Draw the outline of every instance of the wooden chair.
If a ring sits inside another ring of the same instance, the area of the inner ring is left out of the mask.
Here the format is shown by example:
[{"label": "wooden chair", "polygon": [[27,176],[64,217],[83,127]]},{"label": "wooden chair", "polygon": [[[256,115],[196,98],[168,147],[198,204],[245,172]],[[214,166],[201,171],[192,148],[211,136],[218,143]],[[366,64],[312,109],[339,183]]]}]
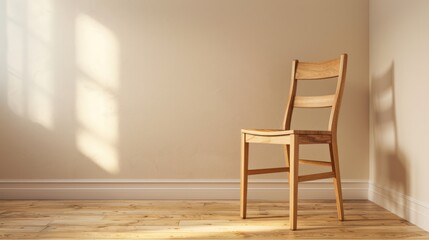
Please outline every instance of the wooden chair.
[{"label": "wooden chair", "polygon": [[[284,119],[284,128],[279,130],[255,129],[241,129],[241,207],[240,211],[242,219],[246,218],[248,175],[284,172],[289,172],[290,206],[290,212],[289,217],[290,225],[290,229],[295,230],[297,227],[297,217],[298,183],[301,182],[329,178],[333,178],[334,182],[336,197],[336,203],[339,220],[344,220],[344,216],[337,142],[337,123],[346,74],[347,60],[347,54],[343,54],[337,59],[317,63],[293,61],[292,66],[292,70],[291,85],[289,99]],[[258,169],[248,169],[248,161],[249,143],[281,144],[285,146],[285,157],[289,167]],[[290,130],[293,108],[331,108],[328,131],[300,130]],[[317,96],[296,96],[297,85],[298,81],[311,80],[322,80],[332,78],[338,78],[335,94],[331,95]],[[299,144],[329,144],[331,162],[327,162],[312,160],[299,159]],[[330,167],[329,171],[321,173],[299,176],[299,163]]]}]

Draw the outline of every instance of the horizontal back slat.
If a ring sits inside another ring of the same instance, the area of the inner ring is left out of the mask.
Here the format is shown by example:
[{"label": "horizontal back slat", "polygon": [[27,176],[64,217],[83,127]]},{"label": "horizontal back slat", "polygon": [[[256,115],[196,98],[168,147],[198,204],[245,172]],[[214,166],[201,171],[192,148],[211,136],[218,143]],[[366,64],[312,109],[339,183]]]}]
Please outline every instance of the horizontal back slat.
[{"label": "horizontal back slat", "polygon": [[296,96],[294,102],[294,107],[303,108],[324,108],[333,106],[335,97],[335,95],[324,95],[322,96]]},{"label": "horizontal back slat", "polygon": [[298,62],[296,71],[296,75],[295,78],[299,80],[312,80],[325,79],[329,78],[338,77],[339,73],[340,63],[340,59],[336,59],[334,60],[330,60],[330,61],[314,63],[308,62]]}]

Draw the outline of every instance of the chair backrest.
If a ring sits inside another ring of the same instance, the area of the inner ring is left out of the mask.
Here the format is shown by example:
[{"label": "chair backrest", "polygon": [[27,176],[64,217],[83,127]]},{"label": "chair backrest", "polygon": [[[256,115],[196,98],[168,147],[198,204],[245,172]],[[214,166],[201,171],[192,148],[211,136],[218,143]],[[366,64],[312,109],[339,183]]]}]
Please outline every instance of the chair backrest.
[{"label": "chair backrest", "polygon": [[[340,108],[346,73],[347,63],[347,54],[342,54],[339,58],[322,62],[299,62],[298,60],[294,60],[292,66],[292,70],[291,85],[288,103],[284,119],[284,129],[289,131],[291,124],[293,108],[331,108],[328,130],[336,134],[338,115]],[[337,78],[337,84],[335,93],[331,95],[315,96],[296,96],[297,87],[298,81],[313,80],[320,80],[331,79],[333,78]]]}]

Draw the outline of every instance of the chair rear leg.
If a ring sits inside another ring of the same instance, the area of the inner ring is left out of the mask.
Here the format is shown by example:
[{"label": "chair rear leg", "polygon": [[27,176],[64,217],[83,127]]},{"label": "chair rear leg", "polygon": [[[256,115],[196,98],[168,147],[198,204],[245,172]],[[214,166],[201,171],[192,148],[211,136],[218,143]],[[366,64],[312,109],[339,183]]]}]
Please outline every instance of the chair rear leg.
[{"label": "chair rear leg", "polygon": [[339,160],[337,142],[335,138],[330,145],[329,143],[332,166],[332,169],[335,174],[334,179],[334,183],[336,199],[336,202],[338,217],[339,220],[342,221],[344,220],[344,212],[342,194],[341,179],[340,175]]},{"label": "chair rear leg", "polygon": [[296,136],[292,136],[291,141],[289,152],[290,152],[289,161],[290,163],[289,168],[290,166],[289,180],[290,198],[289,205],[290,211],[289,215],[290,227],[291,230],[297,230],[297,221],[298,199],[298,185],[299,155],[299,146],[297,141],[298,137]]},{"label": "chair rear leg", "polygon": [[241,134],[241,183],[240,185],[241,189],[240,200],[241,198],[240,205],[240,214],[241,218],[245,219],[246,218],[247,206],[247,201],[248,179],[248,159],[249,143],[246,142],[246,134]]}]

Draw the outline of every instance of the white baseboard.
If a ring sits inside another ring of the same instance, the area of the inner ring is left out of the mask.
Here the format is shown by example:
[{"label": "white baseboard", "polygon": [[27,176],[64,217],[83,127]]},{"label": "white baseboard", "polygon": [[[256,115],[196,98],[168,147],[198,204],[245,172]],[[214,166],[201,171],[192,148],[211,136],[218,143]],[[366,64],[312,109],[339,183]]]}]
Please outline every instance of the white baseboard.
[{"label": "white baseboard", "polygon": [[[173,179],[165,180],[158,180],[153,180],[0,180],[0,199],[168,199],[212,199],[216,200],[225,199],[239,199],[239,180],[223,179],[214,179],[210,180],[204,179],[177,180]],[[253,179],[249,181],[249,199],[274,200],[288,200],[288,187],[287,180],[277,179]],[[332,180],[326,181],[305,182],[299,184],[299,199],[334,199],[334,191]],[[342,180],[343,196],[344,199],[368,199],[368,185],[367,180]]]},{"label": "white baseboard", "polygon": [[369,183],[368,199],[370,200],[391,212],[401,217],[427,231],[429,231],[429,205],[421,202],[415,199],[401,193],[384,188],[373,183]]}]

